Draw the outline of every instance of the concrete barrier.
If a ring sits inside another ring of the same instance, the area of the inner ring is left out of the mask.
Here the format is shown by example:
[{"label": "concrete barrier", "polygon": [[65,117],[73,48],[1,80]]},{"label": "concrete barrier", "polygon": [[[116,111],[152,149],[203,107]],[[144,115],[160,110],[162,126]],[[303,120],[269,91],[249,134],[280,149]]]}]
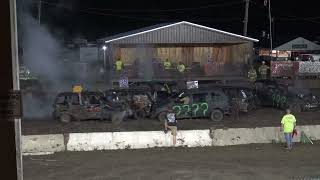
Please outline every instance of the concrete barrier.
[{"label": "concrete barrier", "polygon": [[22,152],[24,155],[43,154],[48,154],[56,152],[65,151],[66,146],[65,145],[64,136],[61,134],[51,134],[49,135],[34,135],[22,136]]},{"label": "concrete barrier", "polygon": [[[140,132],[117,132],[95,133],[71,133],[69,136],[69,140],[67,144],[67,150],[72,151],[81,151],[100,150],[123,149],[136,149],[158,147],[167,147],[172,146],[172,137],[170,133],[165,134],[164,132],[160,131],[142,131]],[[186,130],[184,131],[178,131],[177,138],[177,146],[185,146],[189,147],[204,146],[211,146],[211,139],[209,135],[209,130]]]},{"label": "concrete barrier", "polygon": [[[304,131],[307,136],[310,137],[311,140],[320,140],[320,125],[316,125],[310,126],[311,125],[308,125],[304,126],[298,126],[297,129],[298,133],[302,131]],[[300,136],[299,134],[298,137]]]},{"label": "concrete barrier", "polygon": [[[70,133],[66,139],[63,135],[40,135],[22,136],[22,151],[25,155],[34,154],[45,154],[63,151],[83,151],[104,150],[127,149],[136,149],[158,147],[168,147],[172,146],[172,136],[170,132],[166,134],[162,131],[139,131],[135,132],[111,132],[89,133]],[[204,130],[184,130],[178,131],[177,138],[177,146],[195,147],[208,146],[222,146],[246,144],[259,143],[264,143],[283,142],[284,140],[283,134],[278,127],[264,127],[260,128],[236,128],[226,129]],[[313,140],[320,140],[320,125],[313,125],[309,126],[297,126],[298,136],[294,137],[294,142],[299,142],[300,140],[301,131],[303,131]]]}]

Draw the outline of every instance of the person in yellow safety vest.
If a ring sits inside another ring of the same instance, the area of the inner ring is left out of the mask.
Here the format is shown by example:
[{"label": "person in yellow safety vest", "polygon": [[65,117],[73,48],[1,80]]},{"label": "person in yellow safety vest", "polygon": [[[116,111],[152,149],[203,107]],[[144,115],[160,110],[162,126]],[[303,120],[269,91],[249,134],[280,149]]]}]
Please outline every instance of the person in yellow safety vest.
[{"label": "person in yellow safety vest", "polygon": [[259,72],[262,80],[263,79],[267,79],[267,73],[269,68],[265,63],[265,61],[262,61],[262,64],[259,68]]},{"label": "person in yellow safety vest", "polygon": [[177,69],[180,73],[184,73],[186,68],[184,64],[181,62],[179,62],[178,66],[177,64]]},{"label": "person in yellow safety vest", "polygon": [[117,72],[123,71],[122,70],[123,66],[123,63],[121,59],[119,57],[115,63],[115,67]]},{"label": "person in yellow safety vest", "polygon": [[164,65],[163,63],[164,67],[164,69],[167,70],[171,68],[171,63],[168,58],[164,61]]},{"label": "person in yellow safety vest", "polygon": [[255,82],[257,78],[257,73],[253,66],[251,66],[248,72],[248,77],[251,82]]},{"label": "person in yellow safety vest", "polygon": [[291,150],[292,148],[292,133],[294,132],[296,125],[296,119],[294,115],[292,115],[290,109],[287,109],[286,111],[286,115],[284,115],[281,121],[281,125],[280,130],[283,130],[285,138],[287,145],[287,149]]}]

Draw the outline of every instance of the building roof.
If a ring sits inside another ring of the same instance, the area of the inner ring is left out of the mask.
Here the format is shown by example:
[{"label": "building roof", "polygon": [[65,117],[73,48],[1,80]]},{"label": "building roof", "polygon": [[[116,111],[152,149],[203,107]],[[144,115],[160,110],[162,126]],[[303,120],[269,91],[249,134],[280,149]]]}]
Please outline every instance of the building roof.
[{"label": "building roof", "polygon": [[280,47],[275,48],[275,50],[284,51],[311,51],[320,50],[320,46],[319,45],[308,40],[304,38],[300,37],[297,38],[284,44],[279,46]]},{"label": "building roof", "polygon": [[196,24],[184,21],[175,23],[159,24],[152,26],[131,31],[100,39],[106,43],[123,44],[141,44],[164,43],[241,43],[250,41],[251,42],[258,42],[258,40],[251,38],[228,32]]}]

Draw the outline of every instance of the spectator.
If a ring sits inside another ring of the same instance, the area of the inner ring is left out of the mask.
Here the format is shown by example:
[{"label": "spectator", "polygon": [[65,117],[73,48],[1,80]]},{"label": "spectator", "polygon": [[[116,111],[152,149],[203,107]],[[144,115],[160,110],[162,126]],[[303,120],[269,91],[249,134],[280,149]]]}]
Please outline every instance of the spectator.
[{"label": "spectator", "polygon": [[184,73],[186,68],[184,64],[180,61],[178,65],[177,66],[178,73],[179,71],[182,75]]},{"label": "spectator", "polygon": [[259,71],[261,79],[267,79],[267,75],[269,67],[265,64],[265,61],[262,61],[262,65],[259,67]]},{"label": "spectator", "polygon": [[164,61],[163,65],[165,70],[169,70],[171,67],[171,63],[168,58]]},{"label": "spectator", "polygon": [[173,140],[173,146],[177,145],[176,144],[177,128],[177,121],[175,115],[175,113],[170,109],[167,114],[166,116],[166,120],[164,125],[165,127],[165,131],[164,131],[166,134],[169,128],[171,131],[172,136]]}]

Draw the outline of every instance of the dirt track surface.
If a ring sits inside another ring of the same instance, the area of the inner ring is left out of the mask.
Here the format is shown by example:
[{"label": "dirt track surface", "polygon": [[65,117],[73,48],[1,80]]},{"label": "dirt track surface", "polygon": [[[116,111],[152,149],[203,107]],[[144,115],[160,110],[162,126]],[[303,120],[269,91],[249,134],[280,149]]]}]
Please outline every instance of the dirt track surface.
[{"label": "dirt track surface", "polygon": [[320,150],[320,143],[316,142],[318,144],[310,145],[297,144],[292,151],[285,151],[281,144],[261,144],[238,146],[221,147],[199,148],[177,148],[138,150],[106,151],[94,152],[73,152],[61,153],[45,156],[32,156],[24,157],[24,180],[51,180],[55,179],[64,180],[166,180],[214,180],[219,179],[224,180],[243,179],[262,180],[279,179],[283,180],[290,179],[292,180],[300,178],[320,180],[320,158],[319,154]]},{"label": "dirt track surface", "polygon": [[[53,120],[47,119],[42,119],[38,120],[22,120],[22,132],[24,135],[37,134],[44,134],[67,133],[91,132],[120,131],[141,131],[162,130],[164,125],[154,119],[138,120],[134,120],[130,119],[121,123],[120,125],[114,125],[109,121],[94,121],[96,120],[77,122],[72,122],[68,124],[63,124]],[[178,121],[178,128],[182,130],[199,129],[209,129],[210,127],[231,128],[265,127],[266,126],[279,126],[280,120],[282,117],[284,112],[276,109],[268,108],[264,108],[248,114],[241,114],[240,120],[236,121],[231,117],[226,117],[223,121],[219,122],[213,122],[207,119],[186,119]],[[303,112],[305,113],[296,114],[298,125],[309,125],[320,124],[320,112]]]}]

